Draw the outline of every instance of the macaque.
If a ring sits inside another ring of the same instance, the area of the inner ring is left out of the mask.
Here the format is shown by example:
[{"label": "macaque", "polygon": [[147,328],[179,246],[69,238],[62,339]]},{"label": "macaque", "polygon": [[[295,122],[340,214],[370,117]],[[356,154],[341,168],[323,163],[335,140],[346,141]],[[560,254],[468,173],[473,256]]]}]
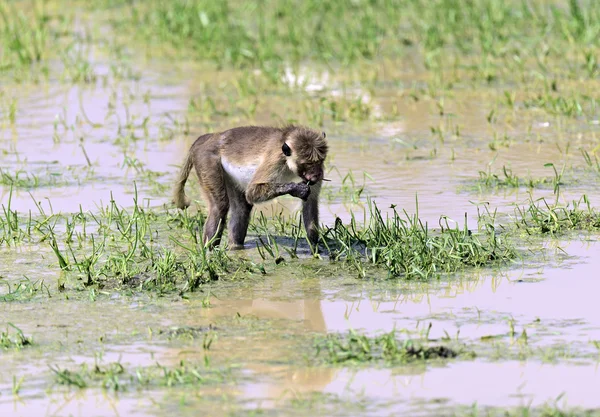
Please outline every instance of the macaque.
[{"label": "macaque", "polygon": [[174,202],[179,209],[186,209],[191,203],[185,193],[184,188],[191,169],[195,168],[208,210],[208,214],[203,233],[203,241],[218,245],[225,226],[227,214],[232,210],[228,226],[229,246],[233,249],[243,248],[253,205],[287,194],[303,200],[302,214],[304,226],[311,245],[315,248],[319,238],[318,228],[319,224],[318,199],[324,175],[324,162],[328,149],[325,132],[320,132],[304,127],[291,125],[283,128],[249,126],[230,129],[222,132],[202,135],[192,145],[181,171],[174,192]]}]

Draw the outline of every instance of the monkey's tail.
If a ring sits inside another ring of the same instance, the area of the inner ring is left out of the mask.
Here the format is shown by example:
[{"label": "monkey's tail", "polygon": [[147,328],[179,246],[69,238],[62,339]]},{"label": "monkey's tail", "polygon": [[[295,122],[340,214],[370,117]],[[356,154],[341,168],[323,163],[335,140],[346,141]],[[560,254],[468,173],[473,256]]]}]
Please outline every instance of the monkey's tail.
[{"label": "monkey's tail", "polygon": [[193,154],[190,150],[183,166],[181,169],[179,176],[174,189],[173,197],[173,201],[179,209],[184,209],[190,206],[191,201],[185,194],[185,185],[189,176],[191,170],[193,166]]}]

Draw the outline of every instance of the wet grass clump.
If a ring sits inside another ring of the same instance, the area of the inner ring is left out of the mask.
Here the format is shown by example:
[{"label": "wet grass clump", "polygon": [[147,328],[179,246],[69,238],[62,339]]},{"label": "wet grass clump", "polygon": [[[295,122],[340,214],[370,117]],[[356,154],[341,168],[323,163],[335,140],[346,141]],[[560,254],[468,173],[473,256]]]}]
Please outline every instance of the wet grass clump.
[{"label": "wet grass clump", "polygon": [[183,387],[188,386],[192,387],[217,384],[231,380],[232,376],[231,369],[219,369],[211,367],[207,359],[204,364],[199,365],[181,361],[177,366],[171,367],[163,366],[157,363],[156,366],[128,369],[120,363],[116,362],[105,365],[96,364],[91,367],[84,363],[74,370],[64,369],[57,367],[51,367],[56,383],[76,388],[101,388],[116,391],[126,391],[130,389],[138,389],[158,387]]},{"label": "wet grass clump", "polygon": [[209,350],[216,337],[215,333],[216,327],[212,325],[204,327],[177,327],[166,330],[160,330],[157,334],[166,335],[168,340],[187,340],[192,341],[201,338],[203,341],[202,346],[204,350]]},{"label": "wet grass clump", "polygon": [[58,172],[52,172],[48,171],[38,175],[21,170],[11,172],[4,170],[0,167],[0,184],[9,187],[29,189],[43,187],[53,187],[65,183],[65,181],[62,174]]},{"label": "wet grass clump", "polygon": [[316,343],[316,356],[330,364],[385,362],[389,364],[400,364],[418,361],[424,361],[436,359],[447,359],[456,357],[463,352],[443,345],[431,346],[407,339],[401,341],[397,339],[394,331],[375,337],[370,337],[351,331],[346,335],[330,334]]},{"label": "wet grass clump", "polygon": [[0,288],[6,288],[0,291],[0,301],[6,302],[21,301],[27,301],[41,294],[49,294],[49,289],[43,280],[33,281],[27,278],[26,278],[15,284],[12,284],[8,282],[5,283],[0,281]]},{"label": "wet grass clump", "polygon": [[530,188],[536,188],[544,185],[553,184],[553,178],[523,178],[516,175],[510,168],[503,166],[501,174],[492,173],[489,169],[486,171],[479,171],[479,177],[476,184],[481,188],[489,189],[508,188],[517,188],[521,187]]},{"label": "wet grass clump", "polygon": [[580,200],[565,204],[556,203],[550,203],[544,198],[529,201],[528,206],[515,207],[515,225],[517,229],[525,231],[528,234],[553,234],[562,233],[570,231],[593,231],[600,230],[600,214],[591,206],[587,196],[584,195]]},{"label": "wet grass clump", "polygon": [[32,339],[25,336],[23,332],[17,327],[9,322],[6,331],[0,331],[0,348],[5,349],[20,349],[24,347],[32,344]]},{"label": "wet grass clump", "polygon": [[553,163],[545,163],[544,167],[553,169],[554,177],[536,178],[523,178],[518,176],[509,168],[504,165],[502,168],[502,174],[498,174],[492,173],[491,168],[492,161],[488,166],[487,171],[479,171],[479,176],[477,183],[480,189],[517,188],[521,187],[532,188],[540,188],[544,186],[551,186],[555,194],[559,193],[561,184],[563,186],[563,179],[565,170],[565,166],[559,171]]},{"label": "wet grass clump", "polygon": [[[86,212],[82,210],[72,214],[48,213],[38,204],[39,214],[34,216],[30,211],[27,216],[12,210],[10,196],[7,206],[2,206],[4,215],[0,217],[0,244],[19,246],[25,243],[39,246],[42,253],[54,256],[61,273],[58,283],[58,290],[63,291],[69,286],[73,289],[91,287],[111,289],[134,289],[154,291],[158,293],[194,291],[203,283],[231,274],[235,277],[247,273],[265,273],[262,266],[244,258],[231,256],[226,247],[220,247],[210,250],[202,242],[200,236],[205,218],[200,213],[194,216],[178,211],[157,211],[139,206],[136,192],[132,211],[122,208],[113,199],[108,206],[102,206],[98,212]],[[9,286],[6,294],[0,294],[6,300],[29,299],[45,287],[24,281],[15,288]]]},{"label": "wet grass clump", "polygon": [[508,262],[517,257],[517,252],[506,236],[497,233],[496,226],[491,222],[484,224],[477,233],[468,228],[466,219],[463,227],[449,227],[449,220],[443,216],[440,220],[441,230],[433,231],[418,218],[418,211],[412,216],[405,212],[404,219],[392,205],[393,215],[384,219],[378,207],[374,203],[369,205],[370,220],[365,227],[359,227],[354,218],[349,225],[345,225],[338,219],[333,227],[326,230],[324,240],[330,251],[330,255],[333,259],[346,261],[356,268],[362,277],[366,276],[365,264],[370,264],[386,268],[390,277],[403,277],[407,279],[427,279],[443,273],[457,272],[465,268],[496,265]]},{"label": "wet grass clump", "polygon": [[[211,251],[201,243],[199,235],[203,225],[203,217],[193,217],[178,212],[161,214],[141,208],[136,203],[131,213],[113,203],[97,216],[92,216],[96,232],[86,236],[81,236],[81,231],[87,228],[85,217],[74,217],[66,221],[66,235],[61,236],[65,243],[59,245],[52,228],[48,228],[49,236],[48,243],[55,254],[60,268],[66,272],[76,272],[86,286],[97,285],[104,287],[127,287],[164,292],[178,291],[182,293],[195,290],[201,284],[216,279],[232,271],[241,269],[254,271],[254,264],[241,259],[233,259],[224,247],[218,247]],[[76,246],[72,236],[75,232],[80,243]]]},{"label": "wet grass clump", "polygon": [[17,211],[12,209],[11,205],[13,193],[12,187],[10,188],[7,205],[1,204],[0,221],[0,246],[5,245],[9,246],[21,244],[30,237],[32,232],[31,225],[32,225],[31,216],[27,218],[20,216]]}]

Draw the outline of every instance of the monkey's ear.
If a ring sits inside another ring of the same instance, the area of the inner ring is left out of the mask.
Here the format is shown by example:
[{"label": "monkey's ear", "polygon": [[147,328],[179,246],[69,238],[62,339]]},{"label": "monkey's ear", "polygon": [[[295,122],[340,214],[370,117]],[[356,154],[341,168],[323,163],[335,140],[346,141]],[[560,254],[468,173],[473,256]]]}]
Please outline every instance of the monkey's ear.
[{"label": "monkey's ear", "polygon": [[282,151],[284,155],[290,157],[292,152],[290,147],[285,143],[282,146]]},{"label": "monkey's ear", "polygon": [[326,138],[326,134],[323,130],[322,132],[324,140]]}]

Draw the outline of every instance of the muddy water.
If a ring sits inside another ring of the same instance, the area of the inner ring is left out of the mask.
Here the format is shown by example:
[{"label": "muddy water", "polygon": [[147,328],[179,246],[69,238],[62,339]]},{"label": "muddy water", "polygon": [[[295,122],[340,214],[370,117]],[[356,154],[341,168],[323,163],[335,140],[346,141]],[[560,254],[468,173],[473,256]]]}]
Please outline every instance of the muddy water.
[{"label": "muddy water", "polygon": [[[13,415],[89,415],[90,407],[99,415],[167,415],[174,409],[183,415],[193,415],[193,410],[206,410],[211,415],[250,408],[287,409],[289,400],[320,392],[351,403],[359,399],[369,404],[369,416],[402,413],[436,415],[440,406],[505,406],[538,405],[561,397],[560,404],[600,408],[595,389],[600,377],[597,368],[598,351],[591,342],[600,339],[600,322],[594,308],[598,285],[594,272],[600,265],[600,243],[563,242],[559,244],[571,256],[548,259],[547,266],[465,275],[459,279],[429,283],[356,281],[348,278],[317,279],[286,273],[236,285],[216,283],[204,290],[210,293],[210,308],[200,298],[155,300],[143,296],[133,297],[114,294],[99,297],[97,301],[52,299],[37,303],[12,303],[3,305],[3,320],[18,324],[27,335],[32,335],[37,346],[20,352],[4,352],[0,387],[0,409]],[[310,356],[313,335],[356,329],[370,334],[406,329],[410,334],[425,330],[431,322],[430,339],[458,336],[478,353],[480,358],[433,365],[400,366],[393,369],[364,368],[350,369],[306,366],[304,356]],[[44,392],[51,378],[47,373],[47,366],[73,367],[81,363],[109,363],[118,361],[130,368],[160,364],[175,367],[180,360],[199,362],[207,353],[214,364],[240,364],[243,370],[232,383],[205,387],[149,391],[130,390],[118,394],[96,390],[70,391],[52,383],[50,392]],[[212,325],[217,338],[209,352],[202,349],[202,338],[167,338],[163,332],[176,327],[202,328],[201,335]],[[28,381],[18,399],[10,395],[13,374]],[[524,329],[527,333],[527,344],[520,338]],[[515,334],[511,336],[509,320],[513,321]]]},{"label": "muddy water", "polygon": [[[352,329],[374,334],[395,329],[413,329],[432,325],[428,336],[433,339],[460,336],[461,340],[481,345],[483,351],[497,349],[500,358],[510,349],[488,340],[504,340],[513,348],[520,344],[516,340],[525,329],[528,337],[527,347],[522,345],[517,349],[524,351],[530,348],[539,354],[529,361],[479,359],[430,368],[408,367],[389,370],[348,370],[332,371],[330,383],[324,384],[321,379],[281,386],[281,372],[275,372],[274,382],[261,384],[257,389],[253,383],[246,388],[246,396],[275,400],[293,385],[295,390],[316,390],[348,396],[355,394],[365,396],[374,403],[394,401],[393,411],[414,413],[435,410],[434,404],[455,405],[508,406],[541,405],[561,397],[561,404],[600,408],[600,401],[595,393],[600,376],[597,366],[598,351],[591,342],[600,338],[600,321],[596,315],[595,296],[599,288],[595,272],[600,265],[600,244],[596,243],[563,243],[562,248],[574,256],[549,267],[520,269],[505,273],[495,273],[433,285],[403,285],[379,288],[369,285],[341,297],[333,291],[324,290],[318,308],[309,314],[306,303],[316,300],[268,301],[277,294],[268,290],[269,284],[254,289],[259,294],[250,301],[218,300],[208,314],[227,314],[232,311],[250,312],[260,317],[285,317],[293,314],[308,327],[324,332],[337,332]],[[513,321],[517,334],[511,338],[508,321]]]}]

